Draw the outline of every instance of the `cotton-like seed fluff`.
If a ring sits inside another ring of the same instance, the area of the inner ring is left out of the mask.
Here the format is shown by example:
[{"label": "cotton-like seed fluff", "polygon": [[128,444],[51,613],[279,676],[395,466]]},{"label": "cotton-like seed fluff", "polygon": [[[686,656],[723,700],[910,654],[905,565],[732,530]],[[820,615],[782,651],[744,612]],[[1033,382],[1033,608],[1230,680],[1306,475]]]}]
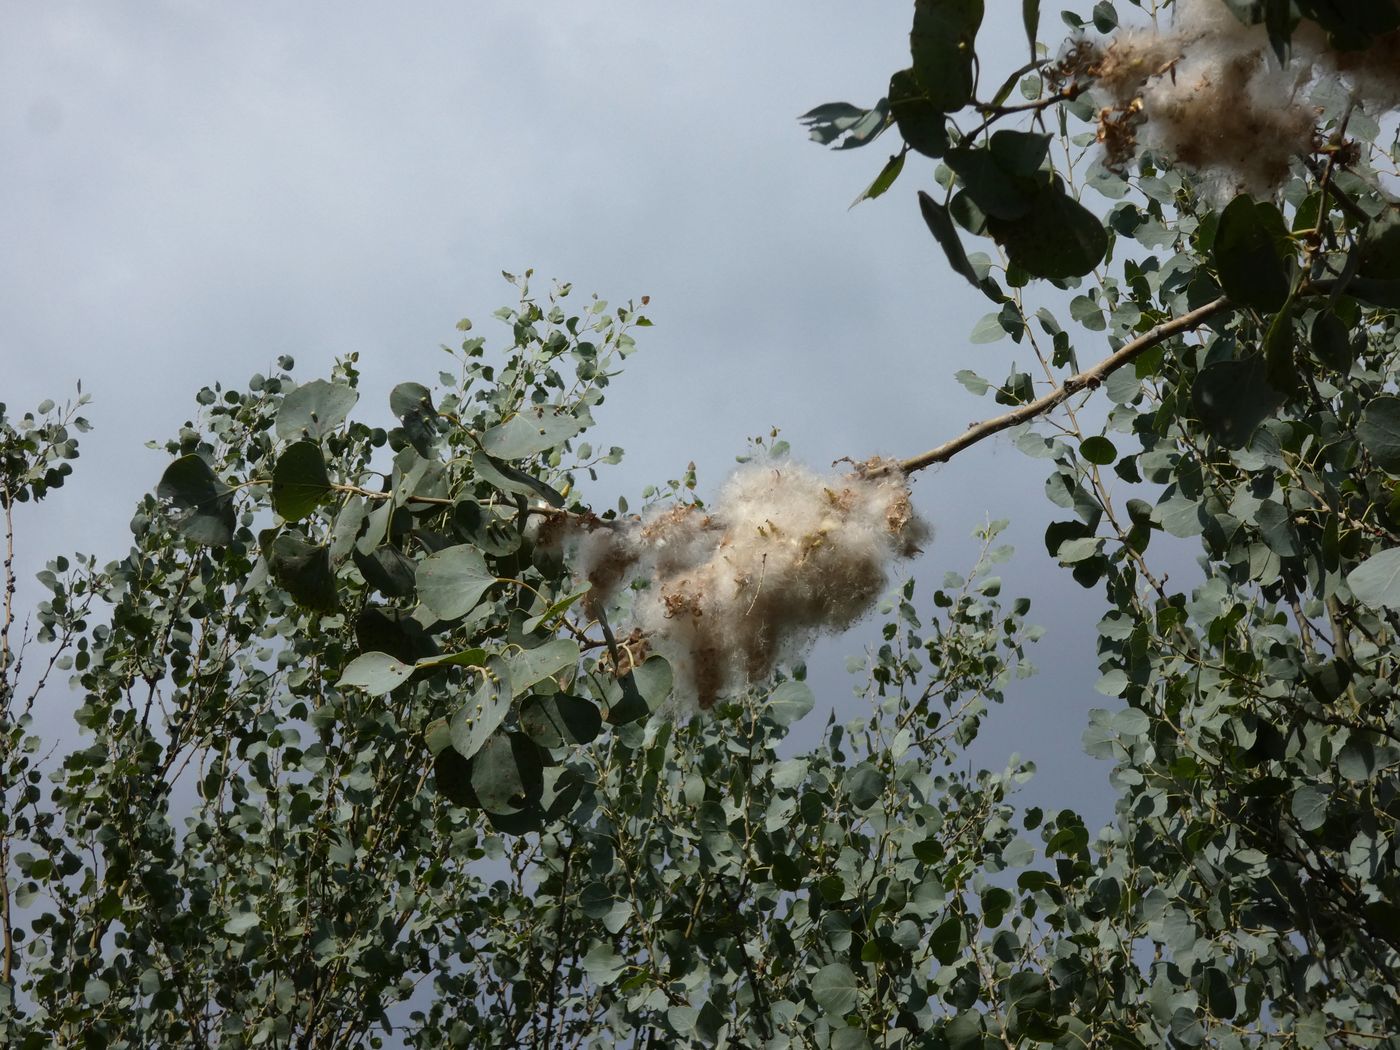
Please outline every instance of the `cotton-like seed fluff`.
[{"label": "cotton-like seed fluff", "polygon": [[721,697],[767,679],[781,661],[795,658],[816,635],[845,629],[871,610],[886,586],[891,562],[914,555],[930,532],[912,508],[905,479],[897,470],[872,478],[870,467],[848,476],[823,475],[786,461],[775,464],[744,466],[731,477],[712,506],[673,505],[624,521],[569,519],[562,536],[563,552],[577,579],[591,583],[588,610],[621,609],[621,623],[671,662],[676,682],[676,705],[709,709]]}]

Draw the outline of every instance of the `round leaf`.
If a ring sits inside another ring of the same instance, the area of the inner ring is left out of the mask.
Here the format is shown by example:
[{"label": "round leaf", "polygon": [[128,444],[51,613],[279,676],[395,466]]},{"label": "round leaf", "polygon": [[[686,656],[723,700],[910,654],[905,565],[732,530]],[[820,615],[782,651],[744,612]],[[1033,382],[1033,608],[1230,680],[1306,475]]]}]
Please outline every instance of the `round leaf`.
[{"label": "round leaf", "polygon": [[780,684],[770,693],[766,707],[768,716],[778,726],[788,726],[805,716],[814,706],[815,698],[809,686],[804,682],[789,680]]},{"label": "round leaf", "polygon": [[1303,784],[1293,794],[1290,805],[1291,812],[1304,830],[1310,831],[1318,829],[1325,823],[1328,800],[1328,795],[1323,789],[1313,784]]},{"label": "round leaf", "polygon": [[1373,399],[1366,406],[1356,432],[1358,439],[1380,468],[1390,474],[1400,474],[1400,397],[1382,396]]},{"label": "round leaf", "polygon": [[480,808],[480,804],[470,783],[471,763],[453,748],[449,747],[437,752],[434,761],[434,776],[437,789],[442,795],[457,805],[470,808]]},{"label": "round leaf", "polygon": [[856,1007],[858,1000],[857,986],[854,974],[848,966],[842,963],[832,963],[819,970],[813,978],[811,986],[813,997],[822,1010],[832,1016],[840,1017],[852,1012]]},{"label": "round leaf", "polygon": [[272,500],[275,511],[288,521],[297,521],[313,512],[332,491],[324,459],[319,445],[312,441],[300,441],[289,446],[279,458],[273,473]]},{"label": "round leaf", "polygon": [[944,114],[931,102],[918,84],[911,69],[897,72],[891,78],[888,93],[890,111],[905,142],[913,149],[929,157],[941,157],[948,147]]},{"label": "round leaf", "polygon": [[285,396],[277,414],[275,427],[278,438],[295,439],[303,437],[318,439],[333,431],[343,423],[358,399],[358,392],[349,386],[318,379],[298,387]]},{"label": "round leaf", "polygon": [[511,815],[526,809],[541,796],[543,789],[542,764],[539,752],[535,745],[520,734],[501,732],[491,737],[472,759],[471,786],[482,809],[492,814]]},{"label": "round leaf", "polygon": [[1247,195],[1239,195],[1221,213],[1213,247],[1214,259],[1222,287],[1229,297],[1239,303],[1272,312],[1282,307],[1289,293],[1289,280],[1278,244],[1287,238],[1287,229],[1277,208],[1269,202],[1257,202]]},{"label": "round leaf", "polygon": [[449,728],[453,747],[464,757],[472,757],[483,746],[504,720],[511,707],[512,693],[508,669],[500,657],[493,657],[487,664],[488,672],[468,701],[450,717]]},{"label": "round leaf", "polygon": [[199,455],[191,453],[178,459],[166,469],[157,487],[157,497],[168,501],[175,512],[173,517],[175,528],[188,538],[206,546],[226,546],[232,541],[235,524],[233,491],[218,480],[210,466]]},{"label": "round leaf", "polygon": [[390,393],[389,402],[391,411],[396,418],[403,421],[415,416],[424,415],[432,416],[436,414],[429,389],[421,384],[413,382],[405,382],[396,385]]},{"label": "round leaf", "polygon": [[855,808],[862,811],[869,808],[880,798],[885,786],[885,778],[878,768],[867,761],[857,765],[847,772],[844,779],[845,790]]},{"label": "round leaf", "polygon": [[514,693],[518,696],[523,694],[533,685],[564,670],[575,667],[580,655],[579,645],[570,638],[554,638],[539,646],[513,654],[508,661]]},{"label": "round leaf", "polygon": [[941,112],[951,112],[961,108],[971,100],[974,88],[975,38],[983,17],[983,0],[916,0],[910,45],[914,77],[926,93],[931,105]]},{"label": "round leaf", "polygon": [[607,715],[608,722],[616,726],[642,718],[659,709],[662,703],[669,697],[673,684],[673,672],[668,661],[658,655],[652,655],[640,666],[617,680],[623,694],[620,700],[609,708]]},{"label": "round leaf", "polygon": [[555,448],[580,432],[584,425],[571,414],[562,409],[551,406],[530,406],[482,434],[480,439],[482,448],[490,455],[503,460],[519,460]]},{"label": "round leaf", "polygon": [[1367,606],[1400,610],[1400,548],[1392,548],[1374,555],[1359,565],[1348,574],[1346,581],[1356,599]]},{"label": "round leaf", "polygon": [[520,714],[520,726],[539,746],[547,748],[556,748],[587,743],[596,738],[601,729],[602,719],[597,707],[587,700],[565,694],[544,697],[531,697],[522,703]]},{"label": "round leaf", "polygon": [[459,619],[476,606],[487,590],[496,582],[494,574],[487,568],[484,557],[476,548],[464,544],[446,548],[424,559],[416,570],[416,583],[420,599],[425,606],[441,620]]},{"label": "round leaf", "polygon": [[1031,202],[1026,214],[1014,220],[988,218],[988,231],[1006,250],[1011,261],[1033,276],[1045,278],[1067,278],[1087,275],[1103,258],[1108,248],[1108,236],[1098,217],[1065,193],[1062,184],[1057,179],[1044,185]]},{"label": "round leaf", "polygon": [[333,613],[338,607],[336,583],[327,547],[315,545],[295,533],[282,532],[274,540],[268,556],[268,564],[272,574],[299,605],[318,612]]},{"label": "round leaf", "polygon": [[408,679],[414,673],[414,667],[404,663],[383,652],[366,652],[357,657],[345,667],[337,684],[340,688],[356,687],[375,695],[387,694]]},{"label": "round leaf", "polygon": [[1215,438],[1228,448],[1242,448],[1259,424],[1278,410],[1284,399],[1266,380],[1266,364],[1262,355],[1255,355],[1240,361],[1220,361],[1207,365],[1198,375],[1192,389],[1192,404],[1198,416]]},{"label": "round leaf", "polygon": [[1080,454],[1086,461],[1098,465],[1107,465],[1113,463],[1117,456],[1116,448],[1108,438],[1101,435],[1094,435],[1084,439],[1080,446]]}]

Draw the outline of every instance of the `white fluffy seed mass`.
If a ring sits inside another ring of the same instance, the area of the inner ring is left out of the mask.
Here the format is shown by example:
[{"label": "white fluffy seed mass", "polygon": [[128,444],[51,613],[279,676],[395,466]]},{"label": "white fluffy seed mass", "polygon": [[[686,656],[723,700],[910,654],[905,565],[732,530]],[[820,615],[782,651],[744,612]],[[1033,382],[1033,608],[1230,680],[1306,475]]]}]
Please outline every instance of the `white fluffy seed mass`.
[{"label": "white fluffy seed mass", "polygon": [[868,613],[887,585],[891,562],[915,554],[930,531],[913,511],[904,477],[895,470],[885,477],[821,475],[794,463],[745,466],[731,477],[712,507],[677,505],[622,522],[571,520],[563,537],[564,555],[578,578],[591,583],[592,611],[621,606],[629,633],[629,661],[641,645],[668,658],[675,674],[677,703],[707,710],[721,697],[768,678],[780,661],[793,658],[819,633],[841,631]]},{"label": "white fluffy seed mass", "polygon": [[1353,93],[1375,113],[1400,107],[1400,29],[1378,38],[1368,50],[1340,52],[1326,56],[1328,60],[1351,86]]},{"label": "white fluffy seed mass", "polygon": [[1317,113],[1308,100],[1308,86],[1319,77],[1342,75],[1359,103],[1377,112],[1400,105],[1400,33],[1381,38],[1368,52],[1332,53],[1318,25],[1304,20],[1292,36],[1293,58],[1287,69],[1278,68],[1263,25],[1245,26],[1221,0],[1177,0],[1173,25],[1164,31],[1124,29],[1088,66],[1102,104],[1099,134],[1111,165],[1122,166],[1143,146],[1161,151],[1180,165],[1207,176],[1206,193],[1222,201],[1241,191],[1257,196],[1269,196],[1286,180],[1293,159],[1313,151]]}]

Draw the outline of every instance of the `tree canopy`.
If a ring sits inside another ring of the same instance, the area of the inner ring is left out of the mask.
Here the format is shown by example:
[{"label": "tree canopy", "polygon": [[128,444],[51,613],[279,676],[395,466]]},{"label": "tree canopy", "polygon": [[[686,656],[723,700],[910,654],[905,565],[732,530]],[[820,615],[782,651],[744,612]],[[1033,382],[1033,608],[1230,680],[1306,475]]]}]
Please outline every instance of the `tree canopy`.
[{"label": "tree canopy", "polygon": [[[30,637],[13,602],[25,503],[57,497],[78,452],[83,399],[0,419],[0,500],[8,539],[0,636],[0,933],[0,1039],[15,1047],[286,1046],[1235,1047],[1400,1047],[1400,740],[1395,637],[1400,615],[1400,5],[1187,0],[1147,13],[1098,2],[1052,53],[1036,0],[1022,3],[1029,59],[1000,85],[981,82],[982,0],[916,0],[906,67],[874,106],[830,102],[802,117],[816,141],[843,149],[900,140],[861,199],[881,196],[923,169],[910,217],[991,308],[971,341],[1017,340],[1037,370],[955,378],[999,407],[927,451],[817,474],[765,439],[717,499],[701,501],[693,473],[643,493],[639,512],[592,508],[587,489],[622,450],[594,447],[587,432],[647,320],[645,300],[618,306],[519,274],[495,343],[467,322],[437,382],[404,381],[389,393],[392,427],[367,423],[353,354],[324,379],[299,380],[289,357],[242,388],[205,387],[118,560],[59,556],[38,574],[47,592]],[[926,537],[907,492],[920,473],[1000,434],[1047,467],[1045,545],[1073,585],[1102,592],[1097,689],[1106,698],[1083,734],[1088,755],[1107,760],[1118,804],[1109,827],[1036,806],[1030,767],[971,769],[964,752],[1040,637],[1027,601],[1002,596],[1017,573],[998,521],[981,530],[977,563],[924,584],[897,575]],[[869,712],[797,750],[786,737],[817,703],[800,658],[805,641],[878,609],[881,643],[853,663]],[[35,704],[73,701],[81,741],[61,748],[35,732]],[[1171,540],[1195,545],[1201,573],[1184,582],[1161,572],[1158,553]]]}]

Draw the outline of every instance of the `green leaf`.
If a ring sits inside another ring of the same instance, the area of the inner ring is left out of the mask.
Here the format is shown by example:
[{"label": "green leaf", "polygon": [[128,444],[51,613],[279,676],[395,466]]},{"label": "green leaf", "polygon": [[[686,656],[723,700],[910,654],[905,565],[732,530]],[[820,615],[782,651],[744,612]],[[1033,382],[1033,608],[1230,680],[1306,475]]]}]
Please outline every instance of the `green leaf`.
[{"label": "green leaf", "polygon": [[983,283],[969,261],[947,209],[933,200],[926,192],[918,191],[918,200],[924,220],[943,250],[952,269],[980,289]]},{"label": "green leaf", "polygon": [[369,502],[364,496],[354,495],[347,499],[337,514],[332,530],[329,549],[333,563],[339,565],[352,550],[361,530],[364,526],[369,512]]},{"label": "green leaf", "polygon": [[172,519],[174,526],[182,535],[199,544],[216,547],[226,546],[232,541],[235,524],[235,513],[233,491],[217,479],[209,465],[199,455],[191,453],[176,460],[166,469],[157,487],[157,497],[169,501],[174,512]]},{"label": "green leaf", "polygon": [[472,459],[473,469],[476,475],[494,487],[504,492],[537,497],[557,508],[562,508],[566,502],[564,496],[542,481],[484,452],[477,452]]},{"label": "green leaf", "polygon": [[427,657],[417,661],[415,666],[419,668],[434,668],[450,666],[463,666],[468,667],[481,666],[487,662],[488,656],[486,649],[476,647],[438,656]]},{"label": "green leaf", "polygon": [[687,1040],[694,1034],[697,1020],[700,1012],[697,1008],[686,1006],[675,1006],[667,1008],[666,1019],[674,1035]]},{"label": "green leaf", "polygon": [[1353,353],[1347,327],[1330,309],[1319,313],[1314,320],[1310,332],[1310,345],[1315,357],[1330,368],[1344,375],[1350,371],[1353,361]]},{"label": "green leaf", "polygon": [[957,959],[962,941],[963,927],[957,916],[950,916],[937,926],[930,935],[929,947],[936,959],[943,965],[950,965]]},{"label": "green leaf", "polygon": [[1291,515],[1285,506],[1273,500],[1264,500],[1260,504],[1255,516],[1262,538],[1269,549],[1282,557],[1293,557],[1300,553],[1297,538],[1292,525]]},{"label": "green leaf", "polygon": [[512,554],[521,548],[522,538],[518,522],[518,515],[513,513],[503,516],[504,508],[484,507],[472,498],[463,498],[454,504],[451,517],[452,530],[457,538],[479,549],[485,554],[495,557],[501,557]]},{"label": "green leaf", "polygon": [[438,428],[438,414],[432,402],[431,392],[419,383],[407,382],[397,385],[391,392],[389,400],[391,411],[403,423],[400,432],[418,453],[426,458],[430,456],[432,443]]},{"label": "green leaf", "polygon": [[345,420],[358,399],[358,392],[349,386],[318,379],[297,387],[284,397],[275,419],[275,432],[280,439],[291,440],[302,438],[318,440],[336,430]]},{"label": "green leaf", "polygon": [[1243,448],[1261,422],[1276,412],[1285,398],[1266,381],[1266,364],[1262,355],[1255,355],[1241,361],[1218,361],[1206,366],[1198,375],[1192,389],[1193,408],[1204,425],[1221,444],[1229,448]]},{"label": "green leaf", "polygon": [[1113,463],[1117,457],[1117,451],[1111,440],[1101,435],[1094,435],[1084,439],[1081,443],[1079,450],[1080,454],[1086,461],[1098,465],[1107,465]]},{"label": "green leaf", "polygon": [[562,671],[576,666],[580,656],[580,648],[576,642],[567,638],[553,638],[534,648],[520,651],[507,658],[514,694],[519,697],[537,683]]},{"label": "green leaf", "polygon": [[[850,1026],[836,1029],[832,1034],[830,1044],[830,1050],[872,1050],[873,1046],[869,1038],[862,1029]],[[867,948],[875,946],[876,942],[867,942]]]},{"label": "green leaf", "polygon": [[433,719],[424,727],[423,734],[425,743],[431,755],[436,756],[451,748],[451,736],[448,717]]},{"label": "green leaf", "polygon": [[1400,397],[1384,395],[1372,399],[1366,406],[1356,430],[1356,436],[1378,467],[1390,474],[1400,474]]},{"label": "green leaf", "polygon": [[261,921],[259,915],[254,911],[250,909],[236,912],[223,924],[223,931],[237,938],[259,925]]},{"label": "green leaf", "polygon": [[808,128],[811,139],[823,145],[835,144],[833,148],[843,150],[867,145],[884,132],[890,123],[887,100],[882,99],[874,108],[866,109],[842,102],[824,104],[809,111],[797,119]]},{"label": "green leaf", "polygon": [[815,698],[811,689],[805,682],[790,679],[778,685],[769,695],[766,705],[766,714],[777,726],[789,726],[804,717],[814,706]]},{"label": "green leaf", "polygon": [[1303,784],[1294,791],[1290,804],[1290,810],[1303,829],[1307,831],[1317,830],[1325,823],[1329,797],[1326,791],[1314,784]]},{"label": "green leaf", "polygon": [[944,113],[960,109],[972,99],[975,80],[975,38],[983,17],[983,0],[916,0],[913,24],[910,35],[910,48],[915,79],[927,94],[930,104]]},{"label": "green leaf", "polygon": [[1220,217],[1213,246],[1213,257],[1223,291],[1235,302],[1269,312],[1279,310],[1288,298],[1290,286],[1279,244],[1287,241],[1287,228],[1279,211],[1272,203],[1255,201],[1247,195],[1239,195],[1225,208]]},{"label": "green leaf", "polygon": [[811,989],[813,997],[819,1007],[829,1016],[842,1017],[854,1011],[858,1001],[858,993],[855,976],[849,967],[843,963],[831,963],[821,968],[812,978]]},{"label": "green leaf", "polygon": [[439,620],[455,620],[465,615],[476,606],[486,592],[496,581],[480,551],[470,545],[462,544],[446,548],[427,557],[417,567],[416,584],[420,600]]},{"label": "green leaf", "polygon": [[580,960],[589,978],[595,983],[605,987],[614,983],[625,969],[627,964],[623,958],[617,955],[612,946],[606,943],[600,943],[593,946]]},{"label": "green leaf", "polygon": [[441,653],[436,644],[421,624],[413,618],[410,610],[367,603],[355,617],[355,637],[361,651],[386,653],[405,664],[415,664],[426,658],[436,657]]},{"label": "green leaf", "polygon": [[522,703],[520,714],[520,727],[537,744],[548,749],[585,744],[596,738],[601,730],[602,718],[598,708],[586,699],[564,694],[556,694],[548,697],[533,696]]},{"label": "green leaf", "polygon": [[407,597],[414,594],[417,565],[413,560],[393,546],[386,544],[375,548],[370,554],[364,554],[357,548],[352,549],[352,559],[367,583],[386,597],[393,598]]},{"label": "green leaf", "polygon": [[999,168],[1009,176],[1027,178],[1038,175],[1048,155],[1051,138],[1049,134],[1002,129],[993,133],[990,140],[989,149]]},{"label": "green leaf", "polygon": [[523,624],[522,629],[523,634],[531,634],[540,629],[546,622],[563,613],[582,597],[590,591],[591,585],[585,583],[580,589],[569,594],[549,606],[544,612],[532,617]]},{"label": "green leaf", "polygon": [[606,717],[610,724],[619,725],[638,720],[658,710],[670,695],[673,685],[673,673],[668,661],[658,655],[652,655],[640,666],[617,680],[622,693],[621,699],[608,709]]},{"label": "green leaf", "polygon": [[1371,222],[1361,247],[1357,273],[1360,277],[1388,281],[1400,280],[1400,205],[1391,204],[1381,216]]},{"label": "green leaf", "polygon": [[390,392],[389,403],[392,414],[401,421],[407,421],[416,416],[436,416],[436,410],[433,405],[431,391],[421,384],[414,382],[405,382],[397,385]]},{"label": "green leaf", "polygon": [[320,446],[315,441],[298,441],[287,447],[278,459],[273,473],[272,500],[275,511],[288,521],[297,521],[313,512],[333,492]]},{"label": "green leaf", "polygon": [[885,778],[878,768],[867,761],[854,766],[845,774],[844,785],[848,796],[857,810],[863,811],[871,807],[881,796],[885,787]]},{"label": "green leaf", "polygon": [[969,337],[969,341],[974,344],[985,344],[998,341],[1008,334],[1001,322],[1001,312],[994,312],[986,315],[975,325]]},{"label": "green leaf", "polygon": [[974,1010],[969,1010],[959,1014],[946,1023],[944,1034],[949,1050],[984,1050],[984,1024],[981,1014]]},{"label": "green leaf", "polygon": [[1224,971],[1217,967],[1208,967],[1202,975],[1201,984],[1205,1004],[1212,1014],[1219,1019],[1228,1020],[1236,1016],[1237,1004],[1234,983]]},{"label": "green leaf", "polygon": [[1037,51],[1036,47],[1040,14],[1040,5],[1039,0],[1022,0],[1022,14],[1023,24],[1026,34],[1032,62],[1037,58]]},{"label": "green leaf", "polygon": [[380,695],[388,693],[408,679],[414,673],[414,666],[403,663],[384,652],[366,652],[352,660],[343,670],[337,684],[339,688],[357,687],[373,695]]},{"label": "green leaf", "polygon": [[530,740],[518,733],[498,732],[485,742],[471,760],[471,787],[482,809],[495,815],[514,815],[526,810],[541,797],[543,790],[543,766],[539,750]]},{"label": "green leaf", "polygon": [[268,566],[273,576],[298,604],[308,609],[324,613],[334,613],[338,607],[337,586],[327,546],[313,544],[296,533],[284,531],[278,534],[272,543],[268,556]]},{"label": "green leaf", "polygon": [[1026,215],[1037,202],[1040,188],[1034,179],[1009,171],[990,148],[960,147],[946,151],[944,161],[959,177],[972,201],[988,219],[1016,220]]},{"label": "green leaf", "polygon": [[471,762],[453,748],[448,747],[437,750],[434,760],[434,778],[437,791],[455,804],[461,806],[474,809],[480,808],[480,804],[471,785]]},{"label": "green leaf", "polygon": [[1370,607],[1400,610],[1400,548],[1390,548],[1370,557],[1347,574],[1346,581],[1356,600]]},{"label": "green leaf", "polygon": [[489,455],[501,460],[520,460],[558,447],[583,430],[583,424],[573,415],[563,409],[552,406],[533,405],[524,408],[502,423],[484,432],[480,438],[481,447]]},{"label": "green leaf", "polygon": [[934,158],[942,157],[948,147],[945,116],[929,99],[917,82],[911,68],[894,73],[891,79],[888,92],[890,110],[901,136],[910,147],[923,155]]},{"label": "green leaf", "polygon": [[1028,213],[1013,221],[988,217],[988,231],[1005,249],[1011,261],[1034,277],[1061,279],[1087,275],[1103,258],[1108,248],[1108,235],[1097,216],[1065,193],[1061,181],[1056,177],[1041,188],[1032,201]]},{"label": "green leaf", "polygon": [[852,203],[849,207],[854,207],[863,200],[874,199],[884,194],[893,184],[898,177],[904,165],[906,153],[903,151],[891,156],[875,179]]},{"label": "green leaf", "polygon": [[510,709],[513,695],[508,666],[498,657],[492,657],[487,664],[487,674],[481,678],[479,685],[468,701],[449,718],[452,745],[465,759],[475,755],[503,722]]},{"label": "green leaf", "polygon": [[89,1005],[97,1006],[106,1002],[111,997],[111,987],[107,982],[99,978],[89,978],[85,983],[83,993],[84,999]]}]

